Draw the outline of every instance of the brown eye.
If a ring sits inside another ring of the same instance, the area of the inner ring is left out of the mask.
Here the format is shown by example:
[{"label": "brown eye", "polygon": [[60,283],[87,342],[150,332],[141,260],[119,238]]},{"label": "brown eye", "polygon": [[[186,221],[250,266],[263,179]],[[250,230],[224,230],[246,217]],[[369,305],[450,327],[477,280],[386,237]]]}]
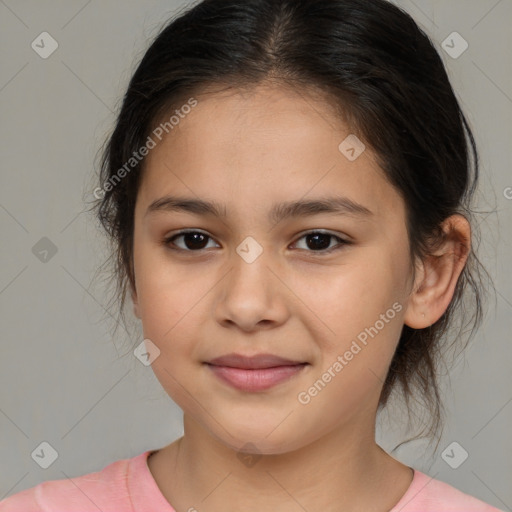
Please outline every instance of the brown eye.
[{"label": "brown eye", "polygon": [[[329,253],[340,248],[344,245],[348,245],[349,242],[333,234],[319,231],[311,231],[311,232],[304,234],[299,240],[305,239],[306,243],[306,249],[310,252]],[[339,242],[337,245],[331,246],[332,238]]]},{"label": "brown eye", "polygon": [[[174,250],[188,252],[199,252],[207,248],[208,240],[213,240],[210,236],[205,233],[198,231],[182,231],[164,239],[163,244]],[[334,234],[320,231],[310,231],[302,236],[299,240],[305,239],[306,243],[305,251],[314,253],[327,254],[335,250],[340,249],[345,245],[349,245],[351,243]],[[333,240],[339,241],[333,246],[331,245]],[[180,245],[174,241],[181,239]]]},{"label": "brown eye", "polygon": [[192,252],[197,252],[206,248],[207,240],[211,238],[204,233],[197,231],[184,231],[167,238],[163,241],[167,245],[171,244],[173,245],[177,245],[174,241],[179,238],[183,238],[183,243],[185,247],[180,247],[178,244],[177,250],[182,250]]}]

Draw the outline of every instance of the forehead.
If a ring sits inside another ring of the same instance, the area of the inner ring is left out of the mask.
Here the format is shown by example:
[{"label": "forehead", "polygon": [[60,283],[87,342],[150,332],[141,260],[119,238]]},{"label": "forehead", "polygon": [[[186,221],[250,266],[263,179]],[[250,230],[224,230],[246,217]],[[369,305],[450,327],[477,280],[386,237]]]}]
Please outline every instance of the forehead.
[{"label": "forehead", "polygon": [[253,89],[223,92],[196,96],[197,104],[188,114],[180,116],[180,120],[146,156],[144,172],[140,190],[141,201],[148,204],[166,193],[192,195],[226,204],[229,213],[229,203],[254,201],[254,208],[263,203],[263,198],[271,203],[300,199],[310,195],[316,197],[336,192],[364,204],[370,204],[377,215],[387,213],[401,201],[398,192],[388,183],[369,146],[354,160],[349,160],[339,147],[344,140],[354,141],[350,127],[335,114],[333,105],[317,96],[271,86],[262,86]]}]

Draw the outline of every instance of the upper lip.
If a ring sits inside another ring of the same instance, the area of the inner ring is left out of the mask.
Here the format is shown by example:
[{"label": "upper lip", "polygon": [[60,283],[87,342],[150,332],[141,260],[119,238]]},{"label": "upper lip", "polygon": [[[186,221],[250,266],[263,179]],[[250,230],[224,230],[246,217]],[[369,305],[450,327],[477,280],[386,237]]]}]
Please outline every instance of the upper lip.
[{"label": "upper lip", "polygon": [[245,369],[255,369],[268,368],[280,366],[284,366],[306,364],[306,362],[287,359],[270,354],[259,354],[251,356],[245,356],[235,353],[231,353],[208,361],[208,364],[219,366],[224,366]]}]

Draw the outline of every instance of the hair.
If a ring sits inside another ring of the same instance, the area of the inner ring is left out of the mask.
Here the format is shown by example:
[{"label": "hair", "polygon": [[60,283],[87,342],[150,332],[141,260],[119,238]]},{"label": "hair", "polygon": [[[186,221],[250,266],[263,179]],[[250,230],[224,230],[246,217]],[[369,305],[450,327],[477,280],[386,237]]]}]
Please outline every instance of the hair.
[{"label": "hair", "polygon": [[[270,82],[292,88],[299,92],[321,93],[336,115],[348,121],[351,130],[373,150],[386,177],[404,199],[411,259],[424,259],[444,237],[440,224],[456,212],[472,220],[471,200],[476,188],[479,172],[478,153],[472,132],[456,98],[441,59],[432,42],[407,13],[385,0],[203,0],[163,26],[148,48],[131,78],[112,132],[101,149],[100,185],[108,183],[145,143],[160,120],[189,97],[224,87],[235,91]],[[481,270],[487,273],[476,256],[472,243],[465,266],[459,277],[451,303],[439,320],[427,328],[417,329],[404,325],[382,389],[378,408],[385,406],[394,388],[401,389],[410,416],[411,399],[419,403],[430,419],[422,433],[434,436],[442,425],[442,405],[439,389],[439,368],[448,345],[446,336],[459,317],[460,329],[455,338],[458,342],[464,328],[471,323],[469,340],[481,323],[483,311]],[[103,190],[93,208],[111,243],[110,263],[114,266],[115,302],[124,323],[123,309],[129,287],[135,289],[132,254],[135,204],[144,166],[143,158],[124,177]],[[468,292],[474,300],[469,306],[462,299]],[[464,322],[467,313],[469,324]]]}]

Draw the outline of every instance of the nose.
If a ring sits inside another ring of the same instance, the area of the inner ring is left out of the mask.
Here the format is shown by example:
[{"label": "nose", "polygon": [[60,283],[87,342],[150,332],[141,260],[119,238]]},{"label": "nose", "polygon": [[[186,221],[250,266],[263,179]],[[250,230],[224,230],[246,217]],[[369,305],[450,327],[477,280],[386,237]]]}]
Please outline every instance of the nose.
[{"label": "nose", "polygon": [[286,301],[286,293],[288,289],[283,283],[275,264],[273,265],[265,250],[255,259],[245,257],[234,250],[232,258],[232,266],[218,290],[215,306],[215,316],[217,321],[226,327],[235,326],[246,333],[263,328],[268,329],[283,324],[289,316],[289,311]]}]

